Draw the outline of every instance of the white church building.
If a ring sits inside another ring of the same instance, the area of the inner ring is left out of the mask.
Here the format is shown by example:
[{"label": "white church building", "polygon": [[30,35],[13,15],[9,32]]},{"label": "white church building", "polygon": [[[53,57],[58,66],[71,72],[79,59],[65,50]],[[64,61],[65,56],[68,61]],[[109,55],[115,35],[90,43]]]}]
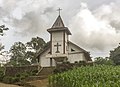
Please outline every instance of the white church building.
[{"label": "white church building", "polygon": [[69,40],[69,35],[71,35],[71,34],[70,30],[66,27],[65,26],[60,15],[59,15],[51,28],[47,29],[47,30],[50,34],[50,40],[48,44],[48,47],[38,54],[37,59],[38,57],[38,62],[41,67],[47,67],[56,66],[57,62],[58,63],[69,61],[71,63],[76,63],[74,62],[78,61],[76,62],[83,61],[87,62],[92,61],[90,56],[89,52],[88,52],[75,44]]}]

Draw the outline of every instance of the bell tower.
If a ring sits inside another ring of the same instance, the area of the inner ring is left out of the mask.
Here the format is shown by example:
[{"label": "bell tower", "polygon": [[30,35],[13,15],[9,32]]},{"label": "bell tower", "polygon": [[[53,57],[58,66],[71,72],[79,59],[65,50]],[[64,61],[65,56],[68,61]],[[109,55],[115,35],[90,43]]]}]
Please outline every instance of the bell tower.
[{"label": "bell tower", "polygon": [[67,58],[68,52],[68,47],[69,35],[71,35],[71,33],[67,27],[65,27],[65,26],[60,15],[60,11],[59,14],[56,20],[51,28],[47,29],[47,30],[50,34],[50,44],[51,42],[50,50],[50,54],[51,56],[49,57],[59,60],[66,58]]}]

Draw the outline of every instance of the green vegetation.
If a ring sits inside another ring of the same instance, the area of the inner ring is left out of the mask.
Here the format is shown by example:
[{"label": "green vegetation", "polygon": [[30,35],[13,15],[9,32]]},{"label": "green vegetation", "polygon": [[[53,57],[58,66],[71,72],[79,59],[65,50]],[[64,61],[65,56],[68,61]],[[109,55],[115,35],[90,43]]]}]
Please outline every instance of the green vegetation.
[{"label": "green vegetation", "polygon": [[29,77],[29,74],[25,72],[23,73],[17,74],[14,76],[5,76],[3,77],[1,82],[12,84],[18,82],[20,82],[26,78]]},{"label": "green vegetation", "polygon": [[102,64],[107,65],[115,65],[113,61],[107,57],[106,58],[100,57],[96,57],[94,63],[100,65],[104,65]]},{"label": "green vegetation", "polygon": [[0,36],[3,36],[4,35],[4,31],[9,30],[9,28],[6,28],[5,25],[1,25],[0,28]]},{"label": "green vegetation", "polygon": [[110,58],[116,65],[120,65],[120,46],[118,46],[118,47],[111,51],[110,52]]},{"label": "green vegetation", "polygon": [[[0,82],[8,83],[13,84],[13,83],[20,82],[21,84],[25,84],[24,79],[25,81],[28,77],[29,79],[29,76],[35,76],[38,71],[36,70],[35,69],[29,72],[28,71],[24,72],[18,72],[20,73],[11,72],[14,73],[14,76],[7,76],[4,74],[5,70],[4,71],[5,67],[4,69],[5,66],[9,66],[13,67],[13,68],[17,66],[17,67],[22,66],[31,65],[36,64],[38,60],[37,60],[36,56],[38,52],[40,52],[48,46],[48,44],[46,44],[46,43],[43,39],[39,37],[34,37],[36,38],[32,38],[31,41],[25,43],[25,44],[21,42],[16,42],[13,44],[8,52],[9,54],[10,52],[10,58],[11,56],[9,63],[7,60],[6,62],[6,64],[3,64],[2,62],[2,66],[4,67],[1,67],[0,65]],[[5,29],[7,30],[6,28],[4,29],[5,26],[1,26],[3,27],[0,26],[0,35],[2,34]],[[4,47],[1,43],[0,45],[0,52],[3,48],[4,50]],[[1,56],[2,54],[2,53],[0,54]],[[7,58],[6,56],[6,61],[7,59]]]},{"label": "green vegetation", "polygon": [[42,38],[38,37],[34,38],[32,38],[31,41],[30,41],[26,43],[26,47],[29,47],[34,50],[34,52],[32,51],[27,51],[26,53],[26,57],[31,60],[31,64],[33,64],[37,62],[36,56],[38,52],[40,52],[45,48],[43,47],[47,44],[46,43]]},{"label": "green vegetation", "polygon": [[[0,82],[2,82],[12,84],[17,82],[21,82],[23,85],[24,79],[25,81],[28,77],[29,79],[29,76],[35,76],[38,71],[39,70],[33,70],[29,72],[28,71],[19,73],[16,73],[15,76],[6,76],[4,73],[4,69],[5,71],[4,67],[0,67]],[[13,71],[13,73],[14,73],[14,72]]]},{"label": "green vegetation", "polygon": [[[7,26],[3,25],[0,25],[0,36],[3,36],[5,31],[9,30],[10,29],[5,27]],[[0,44],[0,51],[4,49],[4,44],[3,46],[1,42]],[[0,55],[1,55],[1,54],[0,53]]]},{"label": "green vegetation", "polygon": [[25,44],[21,42],[15,42],[11,47],[9,51],[9,52],[12,53],[11,57],[10,62],[9,62],[5,65],[10,66],[16,66],[31,65],[37,63],[37,61],[38,61],[36,57],[37,53],[42,51],[43,50],[45,45],[46,45],[46,43],[42,38],[38,37],[34,38],[32,38],[31,41],[30,41]]},{"label": "green vegetation", "polygon": [[29,60],[28,62],[26,56],[25,58],[26,49],[25,45],[21,42],[15,42],[14,44],[10,49],[10,51],[12,54],[9,64],[9,65],[16,66],[26,65],[30,65]]},{"label": "green vegetation", "polygon": [[95,65],[97,66],[93,65],[95,66],[87,66],[85,67],[83,66],[79,68],[76,68],[72,70],[62,73],[54,75],[49,77],[49,86],[52,87],[120,87],[120,66],[104,65]]},{"label": "green vegetation", "polygon": [[4,76],[4,68],[2,67],[0,67],[0,80],[1,82]]},{"label": "green vegetation", "polygon": [[93,65],[93,63],[89,63],[89,64],[84,61],[75,61],[75,63],[71,63],[68,61],[66,62],[64,62],[60,64],[58,64],[54,70],[54,74],[61,73],[65,72],[66,71],[74,69],[73,68],[82,66]]}]

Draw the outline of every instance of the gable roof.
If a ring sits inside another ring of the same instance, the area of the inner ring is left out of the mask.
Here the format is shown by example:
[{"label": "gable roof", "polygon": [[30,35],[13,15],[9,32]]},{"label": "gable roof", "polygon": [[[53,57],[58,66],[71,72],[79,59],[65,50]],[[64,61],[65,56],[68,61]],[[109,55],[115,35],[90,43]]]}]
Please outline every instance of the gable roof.
[{"label": "gable roof", "polygon": [[[70,41],[68,41],[68,43],[73,45],[77,47],[81,50],[82,50],[84,54],[86,59],[88,60],[86,61],[92,61],[91,56],[90,58],[90,53],[85,50],[77,45]],[[47,45],[45,49],[42,51],[38,53],[37,58],[39,57],[45,52],[49,49],[50,49],[50,43],[51,45],[50,41],[45,45]]]},{"label": "gable roof", "polygon": [[84,52],[88,52],[87,51],[77,45],[70,41],[67,43],[69,43],[75,46]]}]

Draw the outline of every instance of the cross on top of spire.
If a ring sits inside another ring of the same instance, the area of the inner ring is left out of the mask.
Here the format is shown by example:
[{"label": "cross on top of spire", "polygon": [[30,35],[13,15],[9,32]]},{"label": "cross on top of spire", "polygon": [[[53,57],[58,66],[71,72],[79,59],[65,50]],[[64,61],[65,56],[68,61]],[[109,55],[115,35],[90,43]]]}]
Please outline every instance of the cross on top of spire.
[{"label": "cross on top of spire", "polygon": [[59,8],[57,10],[59,13],[60,16],[60,11],[63,9]]}]

